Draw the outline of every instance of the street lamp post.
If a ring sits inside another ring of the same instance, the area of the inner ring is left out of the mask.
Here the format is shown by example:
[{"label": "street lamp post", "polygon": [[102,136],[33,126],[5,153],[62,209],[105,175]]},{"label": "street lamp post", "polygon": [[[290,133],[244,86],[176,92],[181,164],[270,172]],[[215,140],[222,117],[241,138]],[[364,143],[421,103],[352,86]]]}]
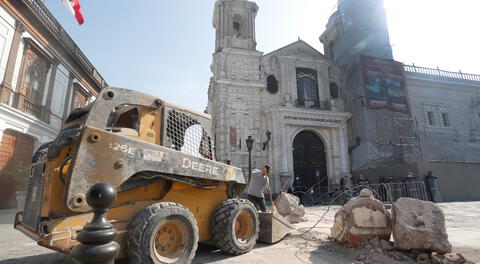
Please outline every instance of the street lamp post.
[{"label": "street lamp post", "polygon": [[249,155],[248,162],[248,174],[249,178],[248,181],[250,184],[251,176],[251,153],[253,145],[254,139],[250,136],[248,136],[247,140],[246,138],[246,143]]}]

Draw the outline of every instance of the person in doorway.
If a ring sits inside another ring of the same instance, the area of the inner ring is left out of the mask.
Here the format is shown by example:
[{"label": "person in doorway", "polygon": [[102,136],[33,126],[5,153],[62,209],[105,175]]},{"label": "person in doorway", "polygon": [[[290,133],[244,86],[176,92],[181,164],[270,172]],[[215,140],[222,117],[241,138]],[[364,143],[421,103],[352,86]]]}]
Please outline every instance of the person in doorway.
[{"label": "person in doorway", "polygon": [[267,210],[264,196],[263,192],[267,191],[271,194],[270,184],[269,183],[269,178],[271,169],[269,165],[265,165],[264,169],[260,172],[252,171],[252,177],[249,184],[247,191],[247,195],[248,199],[257,207],[259,207],[262,212],[267,212]]},{"label": "person in doorway", "polygon": [[307,189],[306,187],[301,180],[299,176],[295,176],[295,179],[293,183],[293,187],[294,191],[293,194],[299,198],[300,202],[300,204],[304,204],[304,198],[306,194]]}]

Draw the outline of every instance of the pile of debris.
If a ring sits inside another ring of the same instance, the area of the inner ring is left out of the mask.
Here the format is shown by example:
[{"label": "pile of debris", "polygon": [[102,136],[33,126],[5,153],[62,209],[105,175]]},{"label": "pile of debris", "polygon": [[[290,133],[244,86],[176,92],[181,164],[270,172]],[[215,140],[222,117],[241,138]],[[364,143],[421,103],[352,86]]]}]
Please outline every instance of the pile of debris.
[{"label": "pile of debris", "polygon": [[[358,197],[352,199],[341,209],[335,215],[334,224],[331,230],[331,237],[338,242],[358,247],[361,252],[356,263],[378,263],[382,262],[421,263],[446,264],[463,264],[471,263],[460,254],[452,254],[452,247],[448,240],[448,236],[446,232],[445,219],[443,212],[438,206],[431,202],[427,202],[411,198],[400,198],[393,205],[392,215],[380,201],[374,198],[372,191],[363,188]],[[394,242],[389,242],[392,233]]]},{"label": "pile of debris", "polygon": [[410,263],[439,264],[474,264],[474,262],[468,261],[461,253],[446,253],[442,254],[437,252],[433,252],[426,250],[421,250],[415,249],[407,250],[395,247],[393,242],[375,238],[371,239],[371,240],[357,244],[358,254],[356,264],[385,263]]}]

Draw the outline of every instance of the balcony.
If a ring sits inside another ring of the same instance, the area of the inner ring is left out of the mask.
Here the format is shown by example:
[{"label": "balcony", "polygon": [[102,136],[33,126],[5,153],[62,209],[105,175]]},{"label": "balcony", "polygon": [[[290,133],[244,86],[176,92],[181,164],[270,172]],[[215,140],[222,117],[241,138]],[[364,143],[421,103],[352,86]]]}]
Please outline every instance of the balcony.
[{"label": "balcony", "polygon": [[36,90],[32,89],[25,85],[21,85],[19,92],[14,93],[14,100],[13,107],[18,109],[39,119],[42,119],[42,114],[44,107],[40,103],[42,98],[42,94]]},{"label": "balcony", "polygon": [[34,116],[38,118],[41,118],[43,106],[35,104],[27,98],[24,98],[23,104],[22,107],[23,112],[27,113]]},{"label": "balcony", "polygon": [[329,102],[329,101],[324,100],[304,99],[299,99],[295,100],[295,105],[296,107],[309,108],[327,111],[331,111],[331,106]]}]

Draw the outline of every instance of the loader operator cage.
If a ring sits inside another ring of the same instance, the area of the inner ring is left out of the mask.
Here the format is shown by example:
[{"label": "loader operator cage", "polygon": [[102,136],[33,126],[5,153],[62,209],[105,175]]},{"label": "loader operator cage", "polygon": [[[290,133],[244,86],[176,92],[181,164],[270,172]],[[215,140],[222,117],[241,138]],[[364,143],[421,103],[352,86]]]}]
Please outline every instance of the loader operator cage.
[{"label": "loader operator cage", "polygon": [[[108,118],[104,124],[105,129],[114,133],[118,133],[130,136],[138,136],[140,131],[140,119],[142,110],[158,111],[158,114],[162,115],[161,122],[161,132],[155,135],[160,137],[160,145],[195,156],[212,160],[215,154],[212,138],[212,121],[210,115],[198,112],[170,103],[163,101],[160,107],[156,107],[149,104],[143,104],[135,102],[125,102],[124,98],[121,94],[124,89],[110,88],[115,92],[115,96],[107,101],[109,103],[105,105],[104,96],[99,96],[95,101],[81,109],[74,109],[67,119],[63,129],[82,126],[84,124],[102,128],[99,124],[98,116],[105,115],[106,111],[110,111]],[[144,98],[138,101],[144,101],[145,97],[151,97],[152,101],[159,102],[156,98],[142,94]],[[108,110],[109,106],[114,106]],[[127,101],[136,101],[131,99]]]},{"label": "loader operator cage", "polygon": [[168,106],[165,107],[164,120],[166,120],[166,125],[163,129],[162,145],[190,154],[194,156],[206,158],[211,160],[213,156],[212,149],[212,141],[210,136],[205,127],[209,127],[211,129],[210,119],[207,125],[201,123],[202,117],[201,117],[180,109]]}]

